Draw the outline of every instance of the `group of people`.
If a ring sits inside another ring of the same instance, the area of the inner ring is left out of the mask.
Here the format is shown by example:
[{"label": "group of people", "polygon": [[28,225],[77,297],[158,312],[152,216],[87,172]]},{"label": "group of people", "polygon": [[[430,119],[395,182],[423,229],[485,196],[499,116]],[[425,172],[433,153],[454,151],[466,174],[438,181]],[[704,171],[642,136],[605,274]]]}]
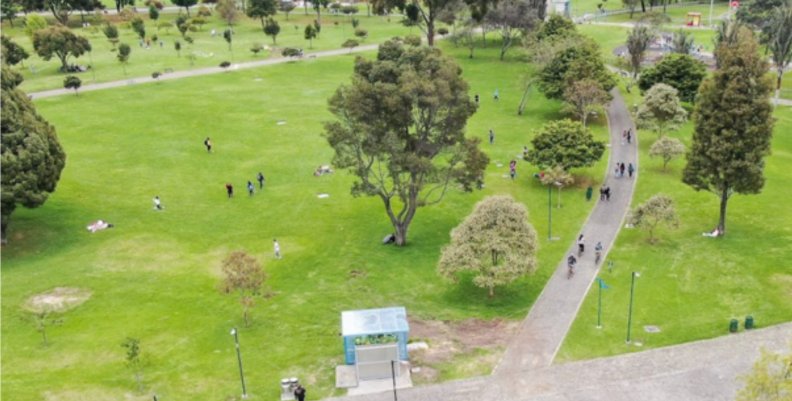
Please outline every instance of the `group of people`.
[{"label": "group of people", "polygon": [[599,190],[600,196],[600,200],[603,201],[609,201],[611,194],[611,190],[609,186],[601,186]]},{"label": "group of people", "polygon": [[628,165],[624,165],[626,164],[622,162],[617,162],[616,165],[614,172],[616,177],[623,177],[625,173],[626,170],[630,178],[631,177],[632,177],[635,172],[635,168],[633,164],[632,163],[628,163]]},{"label": "group of people", "polygon": [[[248,192],[249,196],[253,196],[255,192],[255,187],[252,181],[248,180],[246,184],[246,188]],[[230,183],[226,183],[225,185],[227,196],[228,198],[232,198],[234,194],[234,186]],[[265,178],[262,172],[258,172],[256,179],[259,184],[259,189],[263,189],[264,184],[265,182]]]},{"label": "group of people", "polygon": [[[567,260],[568,274],[567,278],[571,278],[574,274],[574,269],[579,258],[583,256],[585,249],[585,239],[583,234],[581,233],[577,239],[578,253],[577,257],[572,253],[569,254]],[[595,247],[595,264],[598,264],[601,259],[604,248],[601,242],[598,241]]]}]

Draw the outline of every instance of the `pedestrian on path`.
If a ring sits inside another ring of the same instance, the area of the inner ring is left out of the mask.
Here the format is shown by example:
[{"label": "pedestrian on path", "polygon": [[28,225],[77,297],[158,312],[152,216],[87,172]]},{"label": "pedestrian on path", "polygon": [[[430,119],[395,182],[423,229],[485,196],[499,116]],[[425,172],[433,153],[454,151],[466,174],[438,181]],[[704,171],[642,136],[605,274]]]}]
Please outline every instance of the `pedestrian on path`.
[{"label": "pedestrian on path", "polygon": [[228,198],[232,198],[233,196],[233,185],[230,183],[226,183],[225,186],[227,193]]},{"label": "pedestrian on path", "polygon": [[623,177],[624,175],[625,169],[625,165],[624,163],[620,163],[619,168],[620,177]]},{"label": "pedestrian on path", "polygon": [[204,144],[206,148],[208,153],[211,153],[212,145],[211,141],[209,137],[206,137]]},{"label": "pedestrian on path", "polygon": [[585,247],[585,242],[584,235],[581,233],[578,238],[577,241],[579,255],[581,255],[584,253]]},{"label": "pedestrian on path", "polygon": [[627,137],[626,135],[627,141],[627,143],[630,144],[631,142],[632,134],[631,129],[630,127],[627,131]]},{"label": "pedestrian on path", "polygon": [[599,190],[600,197],[600,201],[604,201],[605,199],[605,187],[603,186],[601,186]]},{"label": "pedestrian on path", "polygon": [[605,196],[605,200],[608,201],[610,200],[611,194],[611,190],[609,186],[607,186],[604,191]]},{"label": "pedestrian on path", "polygon": [[633,174],[635,171],[635,169],[632,163],[629,163],[628,169],[629,177],[632,178]]},{"label": "pedestrian on path", "polygon": [[249,196],[253,196],[254,194],[254,186],[252,182],[251,181],[247,181],[247,189],[249,193]]},{"label": "pedestrian on path", "polygon": [[621,142],[621,145],[625,145],[625,143],[627,136],[627,130],[623,130]]},{"label": "pedestrian on path", "polygon": [[276,259],[281,259],[281,249],[278,241],[276,240],[278,239],[273,239],[274,255]]},{"label": "pedestrian on path", "polygon": [[491,129],[489,129],[489,143],[492,145],[494,143],[495,137],[494,131]]},{"label": "pedestrian on path", "polygon": [[256,177],[261,189],[263,189],[265,178],[262,172],[259,172]]},{"label": "pedestrian on path", "polygon": [[620,164],[621,163],[617,162],[615,168],[614,173],[615,177],[619,177],[620,176],[619,174],[620,168],[619,170]]},{"label": "pedestrian on path", "polygon": [[160,200],[159,196],[155,196],[152,201],[153,201],[155,211],[156,210],[162,210],[161,200]]}]

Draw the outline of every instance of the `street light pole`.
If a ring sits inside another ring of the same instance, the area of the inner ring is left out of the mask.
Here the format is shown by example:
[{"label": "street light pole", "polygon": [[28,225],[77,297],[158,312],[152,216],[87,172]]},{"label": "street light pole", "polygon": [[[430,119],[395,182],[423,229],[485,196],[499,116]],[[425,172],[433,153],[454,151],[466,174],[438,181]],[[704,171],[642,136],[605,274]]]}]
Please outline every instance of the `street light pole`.
[{"label": "street light pole", "polygon": [[601,328],[602,327],[601,322],[601,304],[602,286],[603,288],[602,280],[601,278],[597,278],[598,288],[598,317],[597,328]]},{"label": "street light pole", "polygon": [[709,19],[709,24],[710,30],[712,27],[712,18],[713,10],[714,0],[711,0],[710,6]]},{"label": "street light pole", "polygon": [[242,361],[241,357],[240,348],[238,337],[238,331],[235,327],[231,331],[231,335],[234,336],[236,351],[237,354],[242,388],[242,397],[243,399],[247,398],[245,378],[244,377]]},{"label": "street light pole", "polygon": [[394,401],[398,401],[396,387],[395,366],[396,361],[391,359],[391,361],[392,380],[393,386],[393,393]]},{"label": "street light pole", "polygon": [[552,240],[552,210],[551,201],[552,195],[551,193],[552,187],[549,183],[548,186],[548,241]]},{"label": "street light pole", "polygon": [[627,334],[626,343],[630,344],[631,340],[631,318],[633,305],[634,289],[635,279],[641,275],[637,272],[632,272],[631,286],[630,293],[630,298],[628,316]]}]

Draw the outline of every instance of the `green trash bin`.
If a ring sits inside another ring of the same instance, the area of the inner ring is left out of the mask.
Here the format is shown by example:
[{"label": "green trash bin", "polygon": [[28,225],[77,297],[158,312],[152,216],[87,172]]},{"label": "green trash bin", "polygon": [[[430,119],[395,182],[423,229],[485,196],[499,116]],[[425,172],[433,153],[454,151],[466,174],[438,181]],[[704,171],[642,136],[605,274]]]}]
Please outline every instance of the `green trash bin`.
[{"label": "green trash bin", "polygon": [[750,315],[749,315],[745,317],[744,328],[747,330],[753,329],[754,327],[754,318]]},{"label": "green trash bin", "polygon": [[736,319],[731,319],[729,326],[729,329],[730,333],[735,333],[738,331],[739,325],[739,321]]}]

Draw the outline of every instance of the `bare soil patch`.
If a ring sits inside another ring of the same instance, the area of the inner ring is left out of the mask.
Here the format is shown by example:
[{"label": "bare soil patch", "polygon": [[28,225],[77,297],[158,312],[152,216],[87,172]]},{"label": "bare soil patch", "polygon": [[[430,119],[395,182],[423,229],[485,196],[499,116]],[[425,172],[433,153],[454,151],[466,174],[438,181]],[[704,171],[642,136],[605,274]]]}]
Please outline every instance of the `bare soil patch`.
[{"label": "bare soil patch", "polygon": [[47,311],[54,312],[64,312],[78,306],[88,300],[91,296],[91,291],[84,289],[69,287],[56,287],[50,291],[32,296],[27,301],[24,306],[27,310],[34,312],[43,312]]},{"label": "bare soil patch", "polygon": [[[440,366],[462,356],[469,356],[476,351],[487,351],[475,353],[481,355],[480,360],[482,364],[493,365],[499,359],[499,355],[516,331],[520,322],[497,319],[492,320],[468,319],[461,321],[422,320],[409,318],[410,336],[413,341],[422,341],[428,343],[428,349],[412,351],[410,356],[413,366],[420,367],[420,371],[413,373],[414,378],[421,382],[433,382],[438,381]],[[495,351],[498,356],[493,358]]]}]

